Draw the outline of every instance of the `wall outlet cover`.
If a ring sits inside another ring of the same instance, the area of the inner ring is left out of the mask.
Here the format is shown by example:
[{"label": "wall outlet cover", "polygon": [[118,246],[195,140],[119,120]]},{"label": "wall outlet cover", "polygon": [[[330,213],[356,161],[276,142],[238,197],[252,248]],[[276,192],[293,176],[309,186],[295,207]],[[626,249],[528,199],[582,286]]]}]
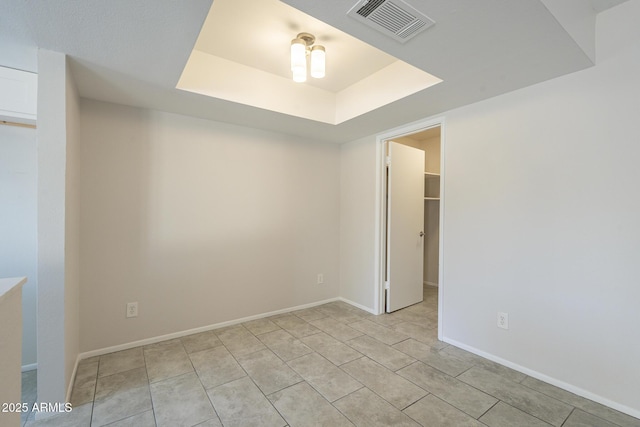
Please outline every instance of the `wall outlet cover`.
[{"label": "wall outlet cover", "polygon": [[500,328],[508,330],[509,329],[508,322],[508,313],[502,312],[498,312],[497,315],[497,326]]},{"label": "wall outlet cover", "polygon": [[126,306],[126,317],[128,318],[137,317],[138,315],[138,304],[137,302],[133,302],[131,303],[127,303]]}]

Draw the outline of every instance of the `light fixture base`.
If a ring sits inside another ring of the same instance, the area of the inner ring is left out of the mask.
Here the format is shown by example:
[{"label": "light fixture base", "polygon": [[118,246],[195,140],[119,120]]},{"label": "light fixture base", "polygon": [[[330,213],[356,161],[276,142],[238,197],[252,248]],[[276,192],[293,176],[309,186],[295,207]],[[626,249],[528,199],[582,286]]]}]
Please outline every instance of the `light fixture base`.
[{"label": "light fixture base", "polygon": [[298,34],[296,38],[300,39],[304,41],[307,47],[312,46],[315,41],[315,36],[309,33],[303,32]]}]

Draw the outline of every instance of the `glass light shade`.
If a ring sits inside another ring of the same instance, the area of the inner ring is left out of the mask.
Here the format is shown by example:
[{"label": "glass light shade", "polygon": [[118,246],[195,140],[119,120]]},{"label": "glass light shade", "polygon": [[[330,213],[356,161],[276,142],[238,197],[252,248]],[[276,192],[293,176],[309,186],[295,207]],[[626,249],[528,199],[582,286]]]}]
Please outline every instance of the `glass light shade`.
[{"label": "glass light shade", "polygon": [[306,44],[304,40],[299,38],[291,40],[291,70],[293,71],[297,68],[303,67],[306,72]]},{"label": "glass light shade", "polygon": [[307,72],[306,67],[306,63],[305,66],[300,67],[296,67],[292,69],[293,81],[296,82],[305,82],[306,80]]},{"label": "glass light shade", "polygon": [[326,57],[325,48],[320,45],[314,45],[311,50],[311,69],[310,73],[312,77],[317,78],[321,78],[325,77]]}]

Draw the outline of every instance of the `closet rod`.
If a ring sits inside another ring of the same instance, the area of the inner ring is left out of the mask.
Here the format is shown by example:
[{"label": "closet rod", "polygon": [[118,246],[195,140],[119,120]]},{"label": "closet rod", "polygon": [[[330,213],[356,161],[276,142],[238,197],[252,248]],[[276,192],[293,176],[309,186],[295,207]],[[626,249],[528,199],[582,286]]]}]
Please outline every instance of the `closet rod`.
[{"label": "closet rod", "polygon": [[22,127],[36,129],[36,125],[34,124],[30,124],[13,122],[2,120],[0,120],[0,125],[14,126],[18,127]]}]

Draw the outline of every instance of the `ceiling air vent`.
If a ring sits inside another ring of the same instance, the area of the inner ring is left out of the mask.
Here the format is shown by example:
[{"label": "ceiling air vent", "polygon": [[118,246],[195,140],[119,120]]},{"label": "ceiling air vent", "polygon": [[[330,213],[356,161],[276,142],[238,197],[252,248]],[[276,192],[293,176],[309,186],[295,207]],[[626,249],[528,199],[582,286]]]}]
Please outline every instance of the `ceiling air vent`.
[{"label": "ceiling air vent", "polygon": [[361,0],[346,14],[370,26],[400,42],[404,43],[414,36],[432,26],[435,22],[402,0]]}]

